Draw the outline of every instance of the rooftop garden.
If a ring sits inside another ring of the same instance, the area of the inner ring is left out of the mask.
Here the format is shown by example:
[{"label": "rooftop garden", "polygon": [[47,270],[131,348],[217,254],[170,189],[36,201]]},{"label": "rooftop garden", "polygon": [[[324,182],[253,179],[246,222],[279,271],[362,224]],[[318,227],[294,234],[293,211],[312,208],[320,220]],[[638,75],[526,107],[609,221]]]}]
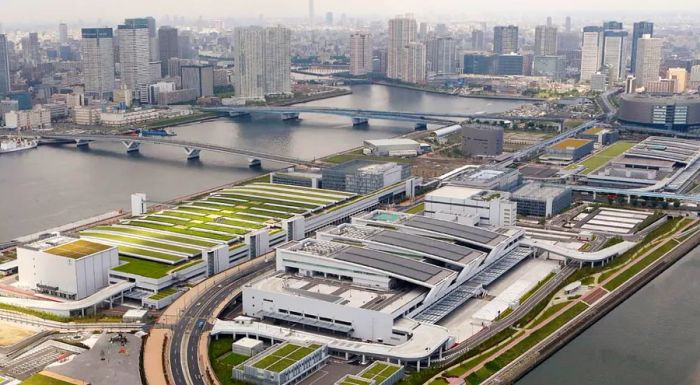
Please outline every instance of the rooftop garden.
[{"label": "rooftop garden", "polygon": [[308,346],[304,346],[290,343],[284,343],[277,348],[266,354],[252,364],[253,367],[273,372],[281,372],[309,355],[321,347],[321,345],[316,344],[312,344]]},{"label": "rooftop garden", "polygon": [[202,262],[202,259],[195,259],[180,265],[173,266],[173,265],[157,262],[145,260],[137,258],[125,256],[120,256],[120,260],[123,264],[113,268],[113,271],[119,272],[157,279],[164,277],[169,273],[184,269],[185,268],[190,267]]},{"label": "rooftop garden", "polygon": [[178,291],[175,287],[171,287],[166,289],[158,291],[158,292],[150,296],[149,299],[157,301],[165,298],[174,294],[178,292]]},{"label": "rooftop garden", "polygon": [[392,365],[383,362],[375,361],[374,363],[360,373],[360,377],[375,381],[376,384],[380,384],[390,377],[395,373],[400,370],[400,366]]}]

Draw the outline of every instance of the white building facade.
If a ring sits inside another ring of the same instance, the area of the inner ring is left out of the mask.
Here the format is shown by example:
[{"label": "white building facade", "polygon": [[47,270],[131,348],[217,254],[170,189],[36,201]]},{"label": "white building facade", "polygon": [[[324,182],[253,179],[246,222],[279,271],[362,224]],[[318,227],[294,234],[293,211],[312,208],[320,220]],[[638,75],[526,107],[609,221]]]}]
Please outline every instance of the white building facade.
[{"label": "white building facade", "polygon": [[82,31],[81,52],[82,66],[85,88],[85,94],[93,98],[102,99],[107,99],[111,96],[115,86],[115,78],[114,55],[113,32],[112,28],[84,28]]},{"label": "white building facade", "polygon": [[425,213],[427,217],[446,220],[454,220],[464,223],[501,227],[506,226],[515,226],[517,218],[517,203],[508,200],[508,193],[474,189],[466,187],[452,186],[447,186],[427,194],[425,198]]},{"label": "white building facade", "polygon": [[371,35],[367,33],[355,33],[350,36],[350,74],[355,76],[364,75],[372,71],[372,58]]}]

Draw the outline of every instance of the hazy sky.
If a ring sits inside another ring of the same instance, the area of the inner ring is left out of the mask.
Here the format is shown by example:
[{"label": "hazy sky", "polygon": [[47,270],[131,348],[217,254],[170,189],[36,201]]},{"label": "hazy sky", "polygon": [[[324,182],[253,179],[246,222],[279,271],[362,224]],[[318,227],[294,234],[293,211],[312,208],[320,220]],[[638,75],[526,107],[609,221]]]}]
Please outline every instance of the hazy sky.
[{"label": "hazy sky", "polygon": [[[0,22],[6,25],[51,22],[59,20],[69,22],[78,20],[93,21],[100,19],[106,22],[119,20],[125,17],[174,15],[210,18],[251,18],[262,14],[267,17],[303,17],[307,14],[308,0],[0,0]],[[316,17],[322,17],[329,10],[337,14],[345,13],[349,16],[373,16],[384,17],[396,14],[410,12],[418,16],[427,14],[438,15],[463,14],[476,16],[487,13],[504,12],[504,19],[515,19],[524,14],[570,14],[576,18],[576,12],[604,11],[614,17],[614,13],[632,9],[643,16],[646,12],[651,20],[659,11],[675,13],[697,13],[699,0],[485,0],[315,0]]]}]

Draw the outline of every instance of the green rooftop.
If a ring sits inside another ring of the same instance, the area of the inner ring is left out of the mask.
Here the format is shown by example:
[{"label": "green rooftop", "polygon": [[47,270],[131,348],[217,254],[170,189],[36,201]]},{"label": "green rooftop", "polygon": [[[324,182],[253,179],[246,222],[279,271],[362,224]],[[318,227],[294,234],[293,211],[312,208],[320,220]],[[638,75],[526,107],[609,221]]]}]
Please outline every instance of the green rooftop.
[{"label": "green rooftop", "polygon": [[386,379],[390,377],[401,369],[400,366],[379,361],[375,361],[368,367],[362,371],[359,375],[360,377],[371,380],[374,380],[376,384],[382,384]]},{"label": "green rooftop", "polygon": [[73,259],[77,259],[97,253],[111,248],[112,246],[105,245],[103,244],[80,239],[44,250],[44,252],[55,255]]},{"label": "green rooftop", "polygon": [[174,266],[170,264],[162,263],[125,256],[120,256],[120,260],[123,264],[113,268],[113,271],[142,276],[144,277],[158,279],[166,276],[168,273],[180,270],[201,263],[202,259],[196,259]]},{"label": "green rooftop", "polygon": [[370,380],[364,379],[364,378],[352,375],[346,375],[346,376],[337,382],[336,385],[373,385],[372,381]]},{"label": "green rooftop", "polygon": [[279,373],[306,357],[320,348],[322,345],[314,344],[306,346],[286,342],[268,353],[266,353],[251,365],[256,368]]}]

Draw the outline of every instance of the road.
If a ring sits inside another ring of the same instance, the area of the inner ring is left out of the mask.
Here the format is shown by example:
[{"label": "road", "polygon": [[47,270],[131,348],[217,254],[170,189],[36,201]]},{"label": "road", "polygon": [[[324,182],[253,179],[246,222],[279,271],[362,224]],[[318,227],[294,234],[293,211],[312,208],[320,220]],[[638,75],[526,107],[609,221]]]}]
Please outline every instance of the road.
[{"label": "road", "polygon": [[[216,307],[229,296],[232,290],[250,281],[274,267],[274,258],[270,261],[242,270],[215,283],[201,291],[190,306],[188,306],[173,328],[173,333],[169,352],[170,364],[175,385],[197,385],[205,383],[199,363],[199,358],[208,359],[207,357],[198,357],[198,345],[202,334],[210,329],[211,325],[206,323],[208,318],[213,315]],[[196,324],[201,320],[205,323],[204,327],[200,327]]]}]

